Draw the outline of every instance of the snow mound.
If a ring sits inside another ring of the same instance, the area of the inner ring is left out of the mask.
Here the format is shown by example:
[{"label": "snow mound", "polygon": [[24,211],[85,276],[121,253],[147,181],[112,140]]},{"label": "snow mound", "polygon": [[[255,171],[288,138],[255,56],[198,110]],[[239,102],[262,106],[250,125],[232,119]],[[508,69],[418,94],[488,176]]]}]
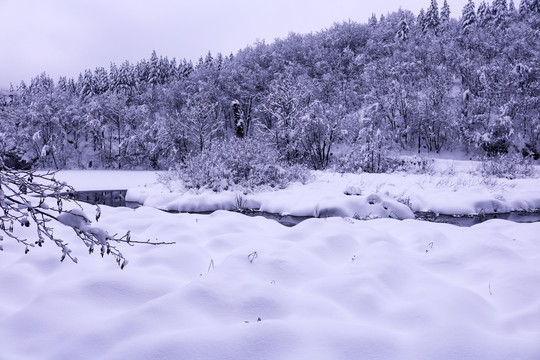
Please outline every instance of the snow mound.
[{"label": "snow mound", "polygon": [[[142,239],[157,238],[162,241],[176,241],[175,245],[154,247],[142,246],[128,247],[124,252],[132,264],[120,271],[113,260],[87,254],[84,245],[69,241],[79,258],[79,264],[58,262],[58,251],[52,243],[26,255],[16,243],[6,242],[0,263],[0,342],[2,359],[204,359],[422,359],[537,360],[540,353],[539,337],[540,291],[539,242],[540,223],[522,224],[493,220],[468,228],[410,220],[378,219],[370,222],[336,218],[307,220],[292,228],[284,227],[273,221],[219,210],[211,215],[170,214],[151,208],[128,209],[103,207],[102,227],[114,226],[120,232],[130,229]],[[350,197],[350,210],[387,204],[386,197]],[[57,235],[69,240],[72,235],[68,228],[57,225]]]},{"label": "snow mound", "polygon": [[404,219],[414,219],[414,213],[405,205],[398,202],[390,197],[376,194],[372,194],[365,197],[336,196],[323,199],[318,204],[314,214],[315,217],[351,217],[363,219],[370,218],[391,218],[403,220]]}]

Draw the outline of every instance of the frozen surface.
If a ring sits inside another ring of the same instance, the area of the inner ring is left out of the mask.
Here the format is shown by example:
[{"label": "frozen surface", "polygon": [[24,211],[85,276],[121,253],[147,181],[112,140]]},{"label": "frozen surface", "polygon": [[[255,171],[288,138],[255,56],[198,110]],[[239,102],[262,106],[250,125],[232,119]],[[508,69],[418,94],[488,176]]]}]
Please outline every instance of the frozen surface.
[{"label": "frozen surface", "polygon": [[108,170],[64,170],[56,173],[55,178],[59,180],[64,181],[79,191],[90,190],[116,190],[130,188],[144,187],[157,182],[158,176],[161,172],[151,171],[128,171],[116,170],[112,171]]},{"label": "frozen surface", "polygon": [[[55,225],[57,235],[67,238],[80,263],[59,262],[60,253],[51,243],[24,256],[24,249],[11,241],[4,241],[4,252],[0,254],[0,359],[356,359],[510,359],[537,360],[540,356],[540,241],[540,223],[523,224],[494,220],[468,228],[409,220],[382,219],[367,221],[336,218],[308,220],[290,229],[270,220],[222,211],[209,215],[171,214],[147,207],[132,209],[102,207],[101,226],[112,233],[130,230],[137,238],[176,241],[176,245],[123,247],[122,251],[131,263],[122,271],[111,258],[101,259],[100,254],[87,255],[87,250],[74,239],[71,230],[60,224]],[[92,213],[92,206],[85,206],[85,213]]]}]

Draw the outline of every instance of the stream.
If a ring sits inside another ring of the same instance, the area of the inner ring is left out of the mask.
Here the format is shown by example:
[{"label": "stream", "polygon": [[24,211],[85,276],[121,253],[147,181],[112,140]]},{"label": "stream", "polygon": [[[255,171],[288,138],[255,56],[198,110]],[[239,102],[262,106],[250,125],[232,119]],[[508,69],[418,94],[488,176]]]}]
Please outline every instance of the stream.
[{"label": "stream", "polygon": [[[533,211],[514,211],[506,213],[498,213],[467,215],[451,215],[439,214],[431,212],[414,212],[417,220],[452,224],[457,226],[468,227],[493,219],[501,219],[521,223],[540,222],[540,208]],[[105,205],[113,207],[123,207],[136,208],[142,206],[140,203],[125,201],[127,190],[102,190],[98,191],[80,191],[72,193],[65,193],[60,195],[74,200],[89,203],[95,205]],[[305,220],[314,218],[310,216],[304,216],[284,215],[253,210],[237,211],[247,216],[261,216],[268,219],[274,220],[285,226],[291,227],[296,225]],[[167,211],[171,213],[180,213],[176,211]],[[209,214],[212,212],[204,212],[200,214]]]}]

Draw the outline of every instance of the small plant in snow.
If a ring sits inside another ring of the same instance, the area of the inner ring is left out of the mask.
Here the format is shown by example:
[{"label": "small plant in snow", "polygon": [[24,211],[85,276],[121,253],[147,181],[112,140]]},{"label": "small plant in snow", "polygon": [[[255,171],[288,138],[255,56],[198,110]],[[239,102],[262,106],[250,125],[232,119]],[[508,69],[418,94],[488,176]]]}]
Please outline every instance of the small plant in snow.
[{"label": "small plant in snow", "polygon": [[348,185],[344,191],[345,196],[346,195],[353,196],[358,196],[362,195],[363,189],[359,186],[350,185],[349,187]]},{"label": "small plant in snow", "polygon": [[410,198],[410,196],[406,195],[404,194],[406,193],[403,193],[397,197],[396,200],[401,203],[405,205],[410,208],[412,208],[412,204]]},{"label": "small plant in snow", "polygon": [[255,250],[254,252],[249,254],[248,257],[248,258],[250,262],[250,263],[254,263],[253,262],[258,256],[257,252]]},{"label": "small plant in snow", "polygon": [[246,210],[247,202],[247,201],[241,193],[236,193],[235,198],[235,209],[240,212],[241,212]]}]

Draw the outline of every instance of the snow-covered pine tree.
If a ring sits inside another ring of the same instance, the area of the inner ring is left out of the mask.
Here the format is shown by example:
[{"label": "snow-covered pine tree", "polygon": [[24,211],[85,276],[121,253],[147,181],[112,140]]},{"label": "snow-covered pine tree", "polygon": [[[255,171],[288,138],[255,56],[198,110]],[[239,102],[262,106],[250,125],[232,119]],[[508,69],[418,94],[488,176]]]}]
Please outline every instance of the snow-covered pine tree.
[{"label": "snow-covered pine tree", "polygon": [[404,41],[408,40],[409,36],[409,26],[407,21],[404,15],[402,15],[401,19],[398,26],[398,30],[396,34],[396,39],[403,42]]},{"label": "snow-covered pine tree", "polygon": [[115,63],[111,62],[109,72],[109,79],[110,89],[114,92],[118,92],[119,90],[119,71],[118,67]]},{"label": "snow-covered pine tree", "polygon": [[476,22],[475,5],[473,0],[469,0],[467,4],[464,7],[462,11],[461,26],[462,31],[465,33],[469,32]]},{"label": "snow-covered pine tree", "polygon": [[166,56],[164,57],[160,57],[159,62],[159,82],[160,84],[164,84],[168,82],[171,77],[171,69],[170,62]]},{"label": "snow-covered pine tree", "polygon": [[210,51],[209,51],[206,56],[204,60],[204,66],[208,68],[210,68],[214,66],[214,59]]},{"label": "snow-covered pine tree", "polygon": [[148,64],[148,76],[146,80],[152,87],[154,87],[160,83],[161,74],[160,73],[160,68],[159,59],[155,50],[153,50],[150,60]]},{"label": "snow-covered pine tree", "polygon": [[173,80],[178,78],[178,68],[176,58],[174,58],[169,62],[168,75],[169,76],[167,80],[168,81],[173,81]]},{"label": "snow-covered pine tree", "polygon": [[426,12],[425,19],[425,29],[426,31],[430,29],[434,31],[438,29],[440,22],[437,0],[431,0],[431,2],[430,6]]},{"label": "snow-covered pine tree", "polygon": [[66,92],[67,90],[67,78],[63,76],[62,75],[59,79],[57,86],[61,91]]},{"label": "snow-covered pine tree", "polygon": [[530,0],[529,9],[530,12],[534,14],[540,14],[540,0]]},{"label": "snow-covered pine tree", "polygon": [[178,66],[177,73],[178,79],[184,79],[190,76],[191,73],[193,73],[194,69],[193,63],[190,61],[192,60],[188,61],[184,58],[181,63],[180,62]]},{"label": "snow-covered pine tree", "polygon": [[96,94],[102,94],[108,91],[109,89],[109,79],[107,71],[103,67],[99,67],[95,69],[94,74],[94,89]]},{"label": "snow-covered pine tree", "polygon": [[368,25],[372,27],[376,26],[378,22],[376,15],[373,12],[369,20],[368,21]]},{"label": "snow-covered pine tree", "polygon": [[521,17],[526,17],[528,14],[530,10],[530,0],[521,0],[519,8],[519,13]]},{"label": "snow-covered pine tree", "polygon": [[77,92],[77,86],[73,78],[69,78],[67,82],[67,89],[70,94],[76,94]]},{"label": "snow-covered pine tree", "polygon": [[94,84],[94,78],[91,70],[86,69],[88,70],[85,70],[84,74],[81,79],[81,87],[80,96],[82,100],[86,100],[90,97],[94,95],[95,95]]},{"label": "snow-covered pine tree", "polygon": [[131,95],[133,90],[136,86],[136,80],[135,75],[134,68],[127,60],[123,62],[118,71],[117,87],[117,91],[122,92],[120,93]]},{"label": "snow-covered pine tree", "polygon": [[493,18],[494,20],[496,25],[500,25],[504,23],[508,15],[508,11],[507,4],[506,0],[495,0],[492,5],[492,10]]},{"label": "snow-covered pine tree", "polygon": [[425,12],[423,8],[421,8],[416,20],[416,24],[419,30],[423,32],[424,32],[425,28]]},{"label": "snow-covered pine tree", "polygon": [[510,0],[508,3],[508,15],[512,17],[515,17],[517,13],[517,11],[515,5],[514,0]]},{"label": "snow-covered pine tree", "polygon": [[479,6],[477,12],[477,20],[479,25],[483,27],[484,26],[491,22],[492,18],[492,12],[490,6],[484,1],[481,2]]},{"label": "snow-covered pine tree", "polygon": [[443,30],[448,26],[450,19],[450,8],[448,3],[447,0],[444,0],[444,1],[440,14],[440,25]]}]

